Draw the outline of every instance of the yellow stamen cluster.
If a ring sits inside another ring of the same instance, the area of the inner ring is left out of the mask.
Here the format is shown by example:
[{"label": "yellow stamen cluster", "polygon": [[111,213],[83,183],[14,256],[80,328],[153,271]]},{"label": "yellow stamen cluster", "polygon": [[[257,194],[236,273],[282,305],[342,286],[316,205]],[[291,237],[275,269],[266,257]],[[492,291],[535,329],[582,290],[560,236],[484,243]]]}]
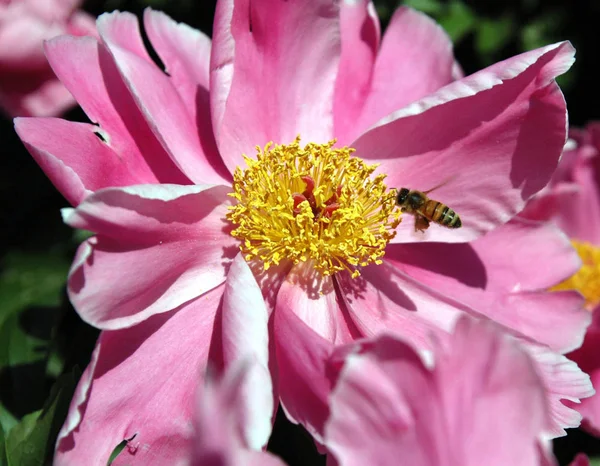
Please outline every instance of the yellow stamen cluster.
[{"label": "yellow stamen cluster", "polygon": [[553,291],[562,290],[577,290],[583,295],[586,301],[586,308],[591,310],[600,304],[600,247],[598,247],[586,242],[581,242],[573,240],[572,244],[577,251],[582,261],[582,265],[578,272],[566,280],[552,288]]},{"label": "yellow stamen cluster", "polygon": [[284,145],[267,144],[264,149],[257,147],[257,160],[244,156],[248,167],[244,170],[237,168],[234,174],[233,193],[229,194],[237,200],[237,204],[231,207],[226,217],[235,225],[232,235],[241,240],[241,249],[248,260],[260,259],[266,269],[287,259],[295,264],[310,261],[316,269],[326,276],[347,269],[355,278],[360,274],[357,268],[371,263],[380,264],[387,244],[395,235],[395,229],[400,221],[400,212],[395,203],[395,190],[388,190],[383,183],[385,175],[371,176],[378,165],[367,165],[361,159],[350,156],[355,150],[347,147],[333,149],[335,139],[326,144],[309,143],[302,148],[298,137],[292,144]]}]

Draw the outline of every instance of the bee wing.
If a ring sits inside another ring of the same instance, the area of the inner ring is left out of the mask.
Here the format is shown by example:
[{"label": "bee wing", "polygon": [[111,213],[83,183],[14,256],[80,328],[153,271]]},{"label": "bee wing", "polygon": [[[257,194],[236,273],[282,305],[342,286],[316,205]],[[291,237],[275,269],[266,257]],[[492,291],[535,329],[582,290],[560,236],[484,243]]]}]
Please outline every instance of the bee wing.
[{"label": "bee wing", "polygon": [[445,185],[455,179],[455,178],[459,175],[455,174],[453,175],[437,185],[430,189],[422,192],[427,195],[433,191]]}]

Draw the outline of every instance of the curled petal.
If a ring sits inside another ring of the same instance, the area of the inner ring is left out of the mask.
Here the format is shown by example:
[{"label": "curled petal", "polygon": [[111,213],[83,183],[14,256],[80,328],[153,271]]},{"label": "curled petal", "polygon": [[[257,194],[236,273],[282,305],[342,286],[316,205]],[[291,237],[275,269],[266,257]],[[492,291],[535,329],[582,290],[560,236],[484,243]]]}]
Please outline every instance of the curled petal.
[{"label": "curled petal", "polygon": [[70,272],[68,286],[70,299],[82,317],[94,326],[107,329],[115,329],[134,325],[156,313],[166,312],[210,290],[225,280],[226,267],[237,251],[236,242],[229,234],[224,218],[228,204],[226,187],[158,185],[143,185],[124,188],[108,188],[92,194],[76,209],[66,209],[62,215],[69,225],[98,233],[81,245]]},{"label": "curled petal", "polygon": [[564,99],[553,78],[567,71],[573,61],[573,48],[567,43],[559,43],[519,55],[450,84],[435,93],[388,116],[357,139],[354,144],[358,156],[381,164],[381,171],[388,174],[386,182],[391,187],[406,187],[423,191],[434,189],[429,196],[455,210],[462,220],[462,228],[451,229],[433,225],[425,232],[415,232],[413,222],[405,218],[398,228],[394,242],[417,242],[424,241],[463,242],[472,240],[506,222],[522,209],[526,200],[547,184],[556,166],[566,138],[566,109]]}]

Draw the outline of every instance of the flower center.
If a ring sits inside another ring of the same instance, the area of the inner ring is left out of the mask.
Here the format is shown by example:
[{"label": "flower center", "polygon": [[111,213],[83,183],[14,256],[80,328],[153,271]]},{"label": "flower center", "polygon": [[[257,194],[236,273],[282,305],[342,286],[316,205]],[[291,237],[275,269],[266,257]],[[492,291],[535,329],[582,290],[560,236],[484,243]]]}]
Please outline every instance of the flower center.
[{"label": "flower center", "polygon": [[395,229],[400,221],[400,210],[396,209],[395,190],[388,190],[383,183],[385,175],[371,176],[378,165],[368,165],[359,158],[351,156],[355,149],[344,147],[334,150],[335,139],[326,144],[310,143],[301,148],[299,136],[291,145],[267,144],[264,149],[257,147],[257,160],[244,156],[248,167],[244,170],[237,168],[234,174],[233,193],[229,194],[239,202],[228,211],[227,218],[236,226],[231,235],[241,240],[241,249],[247,260],[260,259],[266,269],[287,259],[295,263],[311,261],[313,267],[325,275],[330,275],[346,269],[355,277],[361,275],[357,268],[371,263],[380,264],[387,244],[396,234]]},{"label": "flower center", "polygon": [[572,244],[577,251],[583,263],[578,272],[566,280],[552,288],[553,291],[560,290],[577,290],[583,295],[586,301],[586,308],[593,310],[600,302],[600,248],[586,242],[581,242],[573,240]]}]

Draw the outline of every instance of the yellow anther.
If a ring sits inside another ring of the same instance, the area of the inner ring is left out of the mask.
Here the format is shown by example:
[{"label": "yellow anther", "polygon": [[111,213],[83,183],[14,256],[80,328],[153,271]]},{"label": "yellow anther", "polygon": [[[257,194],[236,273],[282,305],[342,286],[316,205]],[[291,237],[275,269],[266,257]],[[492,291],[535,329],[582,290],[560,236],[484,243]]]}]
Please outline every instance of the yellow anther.
[{"label": "yellow anther", "polygon": [[600,248],[589,243],[573,240],[572,245],[577,251],[582,261],[582,265],[578,272],[568,279],[553,287],[552,291],[563,290],[577,290],[583,295],[586,301],[586,308],[593,310],[600,302]]},{"label": "yellow anther", "polygon": [[348,270],[354,278],[360,275],[358,267],[380,262],[388,243],[396,234],[395,229],[400,221],[400,210],[396,208],[395,190],[388,190],[383,183],[386,175],[371,176],[377,165],[368,165],[359,158],[350,156],[355,151],[347,147],[333,149],[335,140],[325,144],[310,143],[301,148],[299,136],[292,144],[284,145],[267,144],[264,149],[257,147],[257,160],[246,157],[247,167],[244,171],[238,167],[235,171],[232,196],[237,202],[226,215],[235,226],[232,235],[241,240],[241,249],[248,260],[258,259],[263,262],[265,270],[285,259],[295,264],[310,260],[314,267],[324,275],[331,275],[339,271]]}]

